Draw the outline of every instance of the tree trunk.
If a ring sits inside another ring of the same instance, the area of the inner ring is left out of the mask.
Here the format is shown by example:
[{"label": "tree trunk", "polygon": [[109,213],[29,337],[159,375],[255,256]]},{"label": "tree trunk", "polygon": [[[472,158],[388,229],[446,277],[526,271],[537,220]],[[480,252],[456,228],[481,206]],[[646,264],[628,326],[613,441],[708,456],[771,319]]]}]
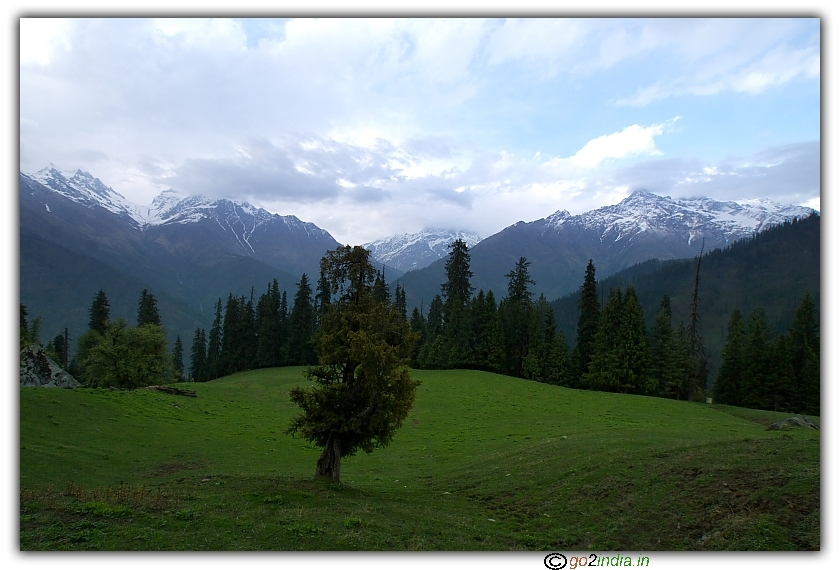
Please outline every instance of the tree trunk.
[{"label": "tree trunk", "polygon": [[340,482],[341,453],[339,436],[331,432],[326,444],[317,464],[315,477],[326,477],[330,478],[335,482]]}]

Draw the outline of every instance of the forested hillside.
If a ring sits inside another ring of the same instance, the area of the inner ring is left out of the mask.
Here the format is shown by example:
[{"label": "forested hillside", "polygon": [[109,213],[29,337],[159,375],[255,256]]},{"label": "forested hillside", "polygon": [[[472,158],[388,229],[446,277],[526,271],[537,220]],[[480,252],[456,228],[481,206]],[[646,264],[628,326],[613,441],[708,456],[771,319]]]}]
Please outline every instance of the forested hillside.
[{"label": "forested hillside", "polygon": [[[795,307],[807,291],[814,300],[819,314],[820,300],[820,215],[813,215],[804,219],[782,224],[724,248],[704,254],[700,278],[700,304],[701,330],[713,369],[717,367],[726,337],[727,325],[733,310],[737,309],[747,316],[755,307],[764,306],[770,329],[778,334],[785,331],[791,322]],[[599,295],[603,304],[611,289],[633,285],[642,308],[648,328],[652,327],[663,295],[670,296],[674,323],[688,322],[697,258],[665,261],[653,260],[636,265],[599,281]],[[556,316],[558,327],[574,343],[579,314],[577,303],[579,293],[556,299],[551,304]]]}]

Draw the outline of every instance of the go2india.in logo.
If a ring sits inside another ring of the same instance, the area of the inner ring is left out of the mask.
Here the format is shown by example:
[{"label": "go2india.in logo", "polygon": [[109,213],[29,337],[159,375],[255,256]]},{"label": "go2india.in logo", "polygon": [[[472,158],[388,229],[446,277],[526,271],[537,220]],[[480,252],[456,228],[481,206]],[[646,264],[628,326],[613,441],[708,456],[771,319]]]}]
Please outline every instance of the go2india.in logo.
[{"label": "go2india.in logo", "polygon": [[599,556],[595,554],[591,554],[588,556],[575,556],[568,558],[563,554],[559,553],[551,553],[546,556],[544,560],[544,565],[550,570],[563,570],[568,566],[569,570],[574,570],[580,567],[593,566],[649,566],[649,557],[640,555],[634,565],[631,556],[625,556],[620,554],[612,556]]}]

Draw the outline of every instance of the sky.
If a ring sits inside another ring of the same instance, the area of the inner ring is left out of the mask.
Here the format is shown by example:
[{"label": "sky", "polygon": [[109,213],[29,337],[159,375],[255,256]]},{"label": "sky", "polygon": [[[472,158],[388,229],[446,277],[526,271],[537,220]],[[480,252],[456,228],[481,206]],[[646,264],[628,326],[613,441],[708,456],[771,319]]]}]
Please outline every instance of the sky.
[{"label": "sky", "polygon": [[582,19],[569,18],[145,19],[67,19],[23,18],[20,22],[20,170],[30,174],[52,163],[61,170],[86,170],[135,203],[148,204],[163,190],[239,200],[318,224],[342,243],[357,244],[425,228],[466,229],[487,237],[520,220],[533,221],[565,208],[573,214],[616,203],[637,189],[678,197],[706,196],[723,200],[768,199],[820,208],[820,18]]}]

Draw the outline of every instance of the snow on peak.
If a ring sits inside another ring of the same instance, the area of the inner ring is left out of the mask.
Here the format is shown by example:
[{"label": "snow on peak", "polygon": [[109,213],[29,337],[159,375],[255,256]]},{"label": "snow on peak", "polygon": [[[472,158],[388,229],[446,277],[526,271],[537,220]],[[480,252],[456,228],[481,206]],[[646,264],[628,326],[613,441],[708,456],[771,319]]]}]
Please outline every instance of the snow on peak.
[{"label": "snow on peak", "polygon": [[150,205],[142,205],[131,202],[86,171],[62,172],[51,164],[45,168],[28,176],[55,192],[73,201],[89,207],[99,206],[116,214],[128,217],[139,227],[167,224],[189,224],[205,219],[213,220],[224,226],[230,223],[239,223],[251,231],[271,219],[280,219],[289,229],[305,231],[309,235],[330,235],[326,231],[309,222],[304,222],[292,215],[282,216],[244,202],[238,202],[226,199],[213,200],[201,195],[185,196],[172,189],[165,190],[155,197]]},{"label": "snow on peak", "polygon": [[603,239],[618,240],[629,235],[647,232],[687,235],[690,241],[693,237],[712,234],[719,235],[727,244],[774,225],[799,217],[805,217],[815,213],[812,209],[799,206],[782,205],[767,199],[746,200],[741,202],[719,201],[709,198],[672,199],[668,196],[661,196],[645,191],[636,191],[618,204],[602,207],[573,217],[563,210],[535,223],[541,225],[543,233],[557,231],[561,226],[572,225],[598,231]]},{"label": "snow on peak", "polygon": [[364,247],[371,251],[372,257],[378,262],[387,264],[403,271],[422,268],[448,255],[450,245],[457,239],[463,240],[470,249],[482,239],[473,232],[462,230],[425,229],[416,233],[395,235],[365,244]]}]

